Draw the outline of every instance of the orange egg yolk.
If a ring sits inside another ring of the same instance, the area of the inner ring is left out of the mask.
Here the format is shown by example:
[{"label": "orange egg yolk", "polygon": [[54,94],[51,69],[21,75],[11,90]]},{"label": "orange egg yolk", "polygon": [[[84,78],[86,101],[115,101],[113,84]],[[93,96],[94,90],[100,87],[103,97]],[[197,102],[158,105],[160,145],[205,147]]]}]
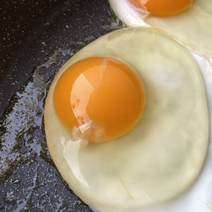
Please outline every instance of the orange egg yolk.
[{"label": "orange egg yolk", "polygon": [[128,0],[129,2],[137,8],[144,10],[144,9],[152,15],[157,16],[171,16],[176,15],[183,12],[189,8],[193,2],[195,0]]},{"label": "orange egg yolk", "polygon": [[113,59],[102,57],[95,57],[82,60],[72,65],[62,74],[57,83],[54,90],[53,99],[54,106],[56,113],[60,120],[64,125],[72,134],[77,139],[82,138],[92,142],[103,142],[122,136],[134,127],[142,115],[145,105],[145,94],[143,85],[137,75],[127,66],[121,62]]}]

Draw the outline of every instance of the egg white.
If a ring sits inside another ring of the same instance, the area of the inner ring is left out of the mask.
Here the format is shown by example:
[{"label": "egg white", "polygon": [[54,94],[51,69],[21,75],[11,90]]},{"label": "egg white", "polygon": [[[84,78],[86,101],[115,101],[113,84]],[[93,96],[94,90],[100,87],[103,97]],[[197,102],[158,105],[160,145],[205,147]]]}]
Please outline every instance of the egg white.
[{"label": "egg white", "polygon": [[[201,58],[195,58],[198,64],[186,49],[170,38],[156,29],[138,28],[129,28],[110,33],[98,39],[84,48],[69,60],[60,70],[56,76],[50,88],[45,107],[45,125],[48,147],[51,155],[57,167],[65,180],[79,197],[97,211],[107,212],[128,211],[140,211],[148,206],[161,205],[168,208],[168,202],[185,192],[193,185],[200,173],[205,160],[209,141],[209,120],[207,100],[204,83],[198,66],[201,62]],[[90,144],[83,140],[73,141],[72,136],[61,123],[55,112],[52,99],[54,88],[61,74],[70,66],[80,60],[94,56],[104,56],[118,59],[134,69],[145,85],[147,98],[146,106],[143,116],[134,129],[121,138],[101,144]]]},{"label": "egg white", "polygon": [[210,58],[212,55],[212,38],[211,40],[212,32],[212,0],[195,0],[193,4],[189,9],[182,13],[174,16],[166,17],[161,17],[153,16],[134,8],[127,0],[109,0],[111,6],[116,14],[127,26],[134,27],[141,26],[154,27],[162,30],[169,35],[185,46],[189,49],[197,53],[200,53],[205,56]]}]

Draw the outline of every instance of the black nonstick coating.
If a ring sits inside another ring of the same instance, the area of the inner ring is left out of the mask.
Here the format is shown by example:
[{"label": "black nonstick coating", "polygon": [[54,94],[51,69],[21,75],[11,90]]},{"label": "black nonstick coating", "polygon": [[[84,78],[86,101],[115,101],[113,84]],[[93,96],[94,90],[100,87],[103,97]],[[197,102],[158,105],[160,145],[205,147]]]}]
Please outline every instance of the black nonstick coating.
[{"label": "black nonstick coating", "polygon": [[47,212],[62,211],[79,211],[83,212],[92,211],[91,209],[73,194],[61,177],[53,163],[49,155],[45,138],[45,131],[43,125],[43,109],[47,93],[52,80],[60,67],[74,54],[85,45],[99,37],[109,32],[123,27],[121,23],[113,14],[109,7],[108,0],[21,0],[4,0],[0,2],[0,115],[0,211],[4,212],[15,211],[13,212],[24,211],[36,212],[43,211]]}]

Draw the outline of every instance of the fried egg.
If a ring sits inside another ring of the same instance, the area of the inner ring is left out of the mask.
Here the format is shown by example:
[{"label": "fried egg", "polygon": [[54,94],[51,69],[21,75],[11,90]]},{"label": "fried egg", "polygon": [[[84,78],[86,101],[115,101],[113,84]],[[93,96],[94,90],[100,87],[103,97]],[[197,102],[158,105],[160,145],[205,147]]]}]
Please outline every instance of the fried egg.
[{"label": "fried egg", "polygon": [[209,118],[207,96],[204,82],[200,70],[201,66],[208,67],[206,62],[197,56],[192,56],[189,51],[172,39],[157,29],[140,27],[119,30],[103,36],[82,49],[75,55],[60,69],[51,86],[45,104],[45,126],[47,142],[50,154],[62,176],[76,194],[94,210],[102,212],[133,211],[144,211],[153,210],[157,212],[168,207],[168,202],[187,192],[197,179],[202,169],[207,153],[209,141]]},{"label": "fried egg", "polygon": [[131,27],[140,26],[154,27],[162,30],[192,51],[198,53],[200,53],[209,59],[209,62],[211,62],[212,50],[212,2],[211,0],[183,0],[177,1],[161,0],[157,1],[153,0],[109,0],[111,6],[116,14],[126,25]]}]

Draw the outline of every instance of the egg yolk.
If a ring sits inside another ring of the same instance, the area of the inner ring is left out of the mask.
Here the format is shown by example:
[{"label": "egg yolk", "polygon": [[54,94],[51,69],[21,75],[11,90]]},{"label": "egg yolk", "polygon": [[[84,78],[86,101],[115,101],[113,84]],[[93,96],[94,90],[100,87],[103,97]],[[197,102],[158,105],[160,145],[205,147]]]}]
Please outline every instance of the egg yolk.
[{"label": "egg yolk", "polygon": [[151,14],[151,15],[158,16],[171,16],[176,15],[183,12],[189,8],[190,7],[194,0],[128,0],[129,2],[137,8],[144,10],[145,10]]},{"label": "egg yolk", "polygon": [[60,120],[71,133],[76,140],[82,138],[92,142],[103,142],[122,136],[134,127],[142,115],[145,105],[145,94],[143,85],[137,75],[127,66],[121,62],[110,58],[100,57],[92,57],[79,61],[71,66],[62,74],[57,83],[54,90],[53,99],[54,106],[56,113]]}]

